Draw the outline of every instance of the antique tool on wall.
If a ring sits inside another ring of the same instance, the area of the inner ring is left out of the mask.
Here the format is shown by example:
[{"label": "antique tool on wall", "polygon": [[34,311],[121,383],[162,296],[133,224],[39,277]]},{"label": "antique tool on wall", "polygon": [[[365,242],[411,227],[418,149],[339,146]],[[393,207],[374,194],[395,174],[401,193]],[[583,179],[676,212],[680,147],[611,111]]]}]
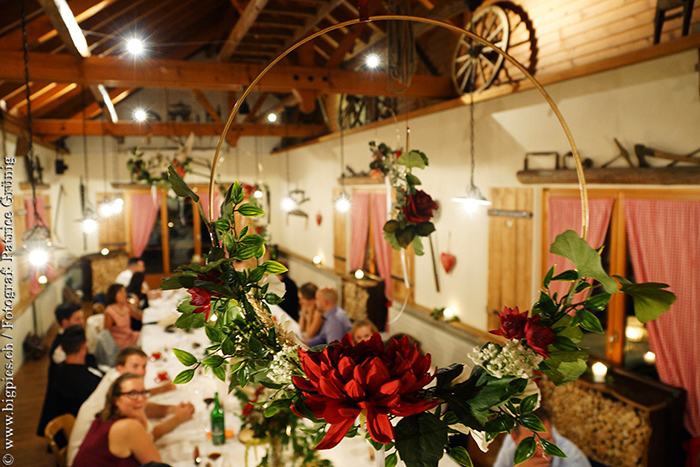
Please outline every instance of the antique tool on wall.
[{"label": "antique tool on wall", "polygon": [[620,153],[615,157],[601,166],[603,168],[605,168],[615,161],[620,158],[624,158],[624,159],[630,167],[634,167],[634,166],[629,156],[628,152],[621,144],[616,137],[614,140],[620,151]]},{"label": "antique tool on wall", "polygon": [[679,162],[686,162],[696,164],[700,164],[700,158],[692,157],[696,154],[700,152],[700,148],[686,155],[677,155],[658,150],[639,144],[635,145],[635,154],[639,160],[639,167],[650,167],[650,164],[646,161],[646,157],[654,157],[673,161],[667,167],[673,166]]}]

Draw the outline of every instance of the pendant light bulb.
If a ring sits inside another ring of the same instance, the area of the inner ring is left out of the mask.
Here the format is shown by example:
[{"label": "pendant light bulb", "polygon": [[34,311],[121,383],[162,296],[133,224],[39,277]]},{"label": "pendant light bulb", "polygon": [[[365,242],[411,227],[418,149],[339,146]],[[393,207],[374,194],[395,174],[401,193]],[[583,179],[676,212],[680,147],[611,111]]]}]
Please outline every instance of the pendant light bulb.
[{"label": "pendant light bulb", "polygon": [[30,264],[36,267],[40,267],[45,266],[48,262],[48,255],[47,251],[42,248],[37,248],[30,251],[28,256],[28,260]]},{"label": "pendant light bulb", "polygon": [[344,191],[336,198],[335,203],[335,210],[341,213],[345,213],[349,211],[351,206],[351,202],[349,197]]},{"label": "pendant light bulb", "polygon": [[117,197],[112,203],[112,213],[116,215],[117,214],[121,213],[123,208],[124,202],[122,198],[121,197]]},{"label": "pendant light bulb", "polygon": [[297,205],[293,198],[292,197],[288,195],[283,198],[281,202],[281,206],[283,211],[288,213],[296,209]]}]

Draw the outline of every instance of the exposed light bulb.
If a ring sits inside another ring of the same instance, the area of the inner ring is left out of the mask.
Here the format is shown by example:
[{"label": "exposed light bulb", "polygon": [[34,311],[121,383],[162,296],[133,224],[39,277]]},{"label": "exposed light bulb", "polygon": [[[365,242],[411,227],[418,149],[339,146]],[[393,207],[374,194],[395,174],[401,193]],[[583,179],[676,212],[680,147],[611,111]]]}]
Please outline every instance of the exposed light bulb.
[{"label": "exposed light bulb", "polygon": [[144,109],[140,108],[136,108],[133,112],[132,116],[134,121],[141,123],[145,122],[147,119],[147,113]]},{"label": "exposed light bulb", "polygon": [[140,56],[144,52],[145,48],[143,40],[138,38],[131,38],[126,41],[126,48],[128,52],[132,55],[136,57]]},{"label": "exposed light bulb", "polygon": [[448,307],[449,308],[445,308],[443,312],[443,316],[445,320],[450,320],[455,317],[455,313],[452,309]]},{"label": "exposed light bulb", "polygon": [[28,260],[30,264],[36,267],[40,267],[46,265],[48,261],[48,254],[45,250],[41,249],[35,249],[30,252],[28,256]]},{"label": "exposed light bulb", "polygon": [[103,202],[99,207],[99,213],[101,217],[108,217],[112,216],[114,212],[113,205],[114,204],[107,202]]},{"label": "exposed light bulb", "polygon": [[318,255],[315,255],[312,260],[313,264],[318,266],[322,264],[322,257]]},{"label": "exposed light bulb", "polygon": [[112,210],[114,214],[120,214],[123,208],[124,202],[122,198],[116,198],[112,203]]},{"label": "exposed light bulb", "polygon": [[290,212],[293,211],[296,207],[296,203],[291,197],[287,196],[282,199],[281,204],[282,209],[286,212]]},{"label": "exposed light bulb", "polygon": [[100,252],[103,256],[107,256],[110,252],[111,251],[107,248],[102,248]]},{"label": "exposed light bulb", "polygon": [[645,362],[646,363],[650,365],[654,364],[656,360],[656,356],[654,352],[650,351],[648,351],[644,354],[643,358]]},{"label": "exposed light bulb", "polygon": [[354,276],[357,280],[361,280],[363,279],[365,275],[363,271],[360,269],[359,269],[355,271]]},{"label": "exposed light bulb", "polygon": [[273,113],[269,113],[271,114],[268,114],[267,118],[270,123],[273,123],[277,121],[277,115]]},{"label": "exposed light bulb", "polygon": [[42,285],[47,284],[48,282],[47,276],[43,275],[42,275],[37,278],[37,282]]},{"label": "exposed light bulb", "polygon": [[253,195],[256,199],[260,199],[262,198],[264,194],[263,194],[262,190],[258,189],[256,189]]},{"label": "exposed light bulb", "polygon": [[374,53],[368,54],[365,60],[366,66],[371,69],[374,69],[378,67],[380,63],[380,59],[378,55]]},{"label": "exposed light bulb", "polygon": [[344,213],[350,211],[351,203],[349,198],[346,193],[341,193],[338,197],[335,202],[335,209],[339,212]]},{"label": "exposed light bulb", "polygon": [[83,219],[81,223],[81,228],[84,233],[89,234],[96,232],[98,227],[97,222],[96,220],[89,218],[85,219]]}]

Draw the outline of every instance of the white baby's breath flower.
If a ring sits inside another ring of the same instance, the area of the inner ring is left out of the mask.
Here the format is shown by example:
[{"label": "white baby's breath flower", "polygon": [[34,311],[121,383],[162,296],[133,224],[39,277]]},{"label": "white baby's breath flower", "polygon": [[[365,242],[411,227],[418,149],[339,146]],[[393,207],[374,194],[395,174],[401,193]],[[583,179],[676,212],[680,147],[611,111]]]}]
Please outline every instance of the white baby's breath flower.
[{"label": "white baby's breath flower", "polygon": [[292,345],[285,345],[282,350],[275,355],[270,365],[268,376],[271,381],[280,384],[292,384],[292,374],[293,370],[292,359],[296,358],[298,350],[298,346]]},{"label": "white baby's breath flower", "polygon": [[506,342],[503,347],[493,343],[489,343],[480,349],[477,347],[474,352],[470,357],[476,364],[481,366],[492,375],[498,378],[502,378],[505,376],[513,376],[526,379],[534,377],[534,372],[542,361],[543,357],[527,347],[523,346],[517,339],[513,339]]}]

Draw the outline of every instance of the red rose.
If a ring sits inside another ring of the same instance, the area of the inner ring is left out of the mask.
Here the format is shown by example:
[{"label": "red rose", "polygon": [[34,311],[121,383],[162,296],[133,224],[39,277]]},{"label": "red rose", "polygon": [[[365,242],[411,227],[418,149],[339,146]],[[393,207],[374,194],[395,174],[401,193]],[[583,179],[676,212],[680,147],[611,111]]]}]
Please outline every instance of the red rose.
[{"label": "red rose", "polygon": [[501,322],[501,329],[489,331],[490,333],[504,337],[508,339],[521,339],[525,338],[525,326],[528,321],[528,313],[527,311],[520,313],[517,307],[514,310],[504,306],[504,311],[498,314]]},{"label": "red rose", "polygon": [[556,335],[551,328],[537,324],[540,317],[536,315],[536,317],[529,319],[525,325],[525,333],[528,346],[530,347],[536,352],[545,357],[549,357],[549,352],[545,349],[556,340]]},{"label": "red rose", "polygon": [[432,211],[438,209],[439,207],[435,201],[428,194],[421,190],[418,190],[414,195],[408,195],[406,205],[403,210],[406,222],[417,224],[430,221],[433,216]]},{"label": "red rose", "polygon": [[343,338],[339,344],[326,347],[322,352],[299,351],[302,367],[307,379],[295,376],[292,381],[303,393],[306,404],[316,417],[324,419],[331,425],[325,436],[315,449],[328,449],[337,445],[352,426],[360,413],[365,411],[367,419],[367,430],[374,441],[388,445],[394,438],[394,431],[388,415],[409,416],[435,407],[439,402],[418,398],[417,393],[435,377],[429,373],[430,355],[422,356],[415,346],[410,345],[407,338],[392,341],[388,348],[384,347],[380,336],[377,332],[369,340],[353,345],[349,332]]},{"label": "red rose", "polygon": [[198,307],[192,312],[197,313],[205,313],[205,321],[208,320],[211,310],[211,296],[210,292],[200,288],[194,288],[192,289],[188,289],[188,293],[190,293],[192,297],[190,301],[190,304]]}]

